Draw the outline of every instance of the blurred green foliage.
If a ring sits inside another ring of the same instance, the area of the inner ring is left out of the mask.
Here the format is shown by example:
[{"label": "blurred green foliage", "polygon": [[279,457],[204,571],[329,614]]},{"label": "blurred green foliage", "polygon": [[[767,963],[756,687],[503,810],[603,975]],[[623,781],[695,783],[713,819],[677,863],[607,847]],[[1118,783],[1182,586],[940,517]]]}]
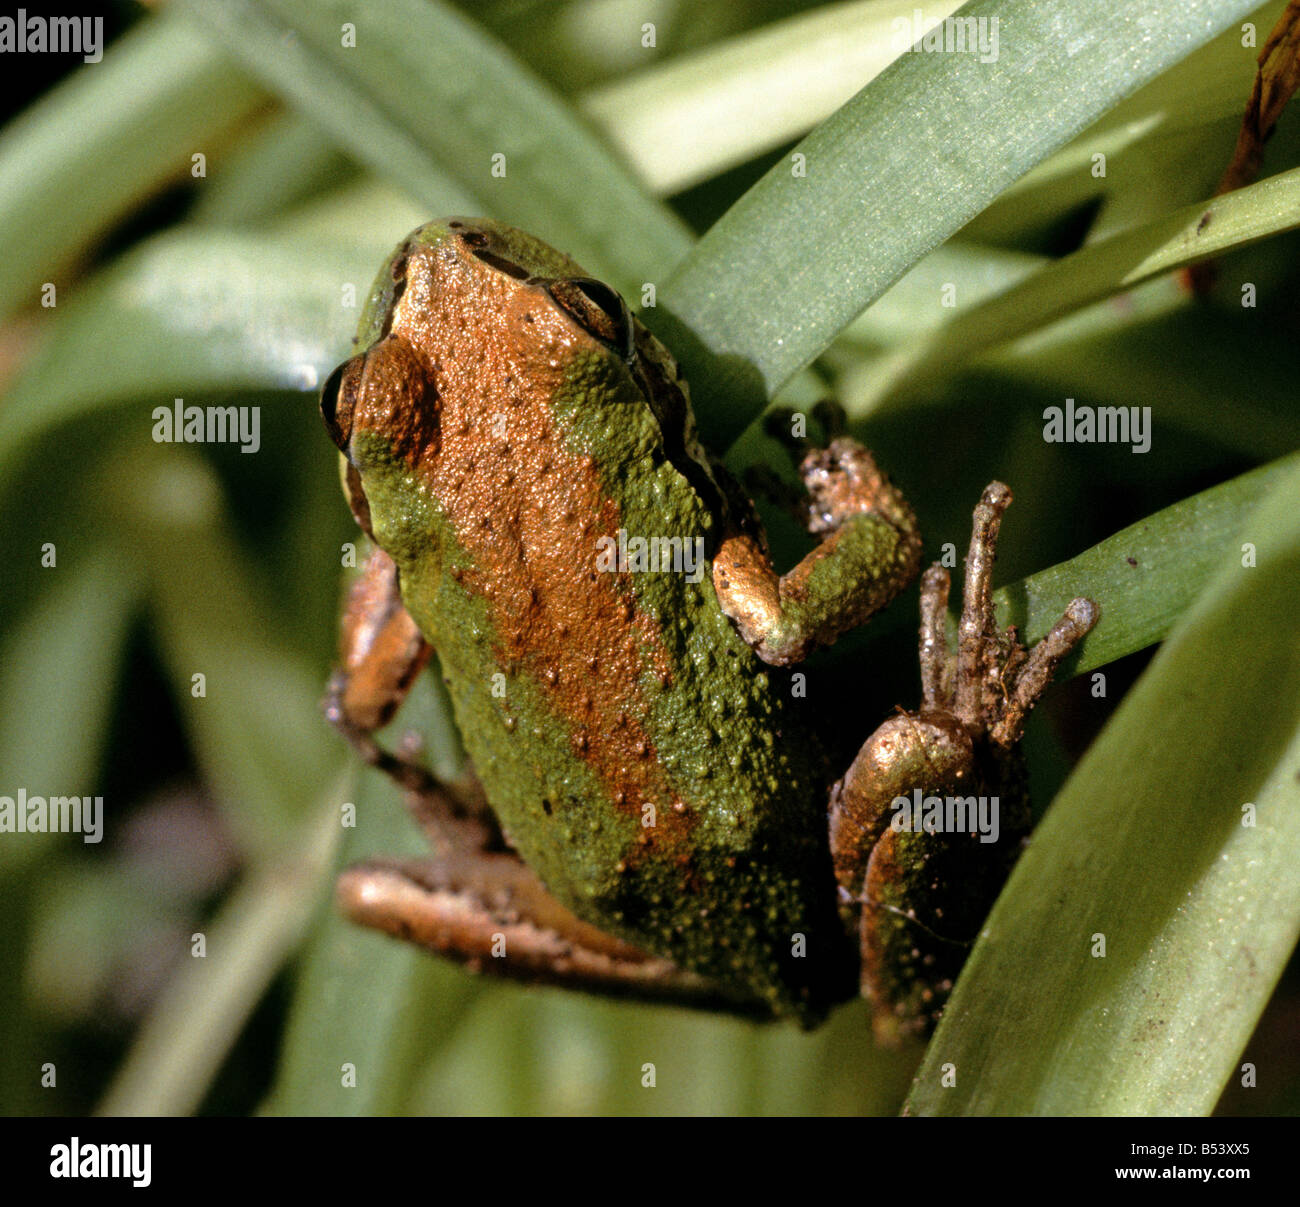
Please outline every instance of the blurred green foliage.
[{"label": "blurred green foliage", "polygon": [[[1290,1113],[1300,1107],[1300,1071],[1284,1025],[1296,986],[1286,981],[1248,1044],[1300,931],[1299,653],[1288,604],[1300,584],[1297,248],[1300,118],[1284,118],[1259,184],[1209,204],[1255,71],[1242,21],[1266,34],[1282,3],[1152,0],[1137,19],[1120,11],[981,0],[966,11],[1001,19],[1001,58],[907,53],[877,78],[908,3],[507,3],[183,0],[154,13],[117,4],[107,54],[32,99],[0,132],[0,565],[0,793],[102,794],[107,839],[0,834],[0,1110],[7,1112],[894,1113],[923,1054],[875,1050],[860,1003],[814,1034],[489,983],[345,924],[330,908],[333,871],[358,855],[420,850],[390,787],[355,767],[317,708],[333,654],[342,543],[355,539],[314,392],[345,351],[374,268],[409,229],[437,214],[480,211],[530,228],[639,299],[644,281],[661,287],[647,316],[687,365],[702,421],[738,470],[781,457],[754,420],[775,389],[796,405],[833,392],[919,511],[929,556],[965,539],[971,505],[994,476],[1017,492],[999,553],[1002,612],[1036,638],[1074,593],[1095,596],[1105,617],[1027,735],[1042,828],[1001,900],[921,1070],[913,1110],[1208,1112],[1245,1059],[1259,1067],[1259,1089],[1229,1091],[1222,1110]],[[893,705],[915,700],[914,592],[814,664],[814,698],[846,755]],[[174,400],[261,407],[261,448],[154,443],[152,410]],[[1044,443],[1042,411],[1069,398],[1090,406],[1151,406],[1152,448]],[[435,766],[453,772],[460,751],[439,692],[426,684],[394,728],[420,728]],[[1217,288],[1194,301],[1173,271],[1210,251],[1223,255]],[[799,548],[787,520],[765,510],[779,553]],[[779,88],[779,120],[755,121],[750,109]],[[1110,934],[1110,963],[1084,958],[1094,931]],[[356,801],[362,825],[340,833],[340,802]],[[945,1060],[959,1062],[958,1092],[934,1080]],[[1246,799],[1260,810],[1255,830],[1236,824]]]}]

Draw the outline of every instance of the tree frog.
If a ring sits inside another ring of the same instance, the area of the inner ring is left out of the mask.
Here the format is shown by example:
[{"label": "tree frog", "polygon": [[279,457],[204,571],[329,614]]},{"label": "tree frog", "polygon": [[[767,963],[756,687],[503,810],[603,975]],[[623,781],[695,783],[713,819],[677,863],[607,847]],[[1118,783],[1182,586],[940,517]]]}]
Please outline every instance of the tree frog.
[{"label": "tree frog", "polygon": [[[428,860],[376,860],[343,873],[338,898],[352,919],[489,971],[614,994],[817,1023],[834,1004],[865,991],[883,1037],[930,1026],[1028,825],[1015,748],[1025,716],[1057,665],[1096,621],[1095,605],[1078,599],[1031,654],[993,623],[988,584],[998,523],[1011,494],[995,483],[977,508],[957,652],[945,651],[947,572],[933,567],[923,580],[922,709],[886,720],[846,770],[831,765],[812,701],[795,696],[787,669],[880,609],[918,574],[922,545],[912,510],[860,444],[842,436],[802,457],[807,527],[819,542],[794,568],[778,574],[751,502],[698,440],[688,392],[672,357],[612,290],[540,240],[490,219],[455,218],[428,223],[405,239],[380,271],[359,324],[356,353],[327,378],[320,403],[354,517],[376,546],[344,609],[341,661],[327,692],[326,713],[366,760],[398,780],[433,849]],[[475,777],[454,785],[433,779],[410,748],[393,753],[374,740],[435,650]],[[1003,825],[993,850],[963,833],[896,830],[896,799],[922,793],[1002,794]]]}]

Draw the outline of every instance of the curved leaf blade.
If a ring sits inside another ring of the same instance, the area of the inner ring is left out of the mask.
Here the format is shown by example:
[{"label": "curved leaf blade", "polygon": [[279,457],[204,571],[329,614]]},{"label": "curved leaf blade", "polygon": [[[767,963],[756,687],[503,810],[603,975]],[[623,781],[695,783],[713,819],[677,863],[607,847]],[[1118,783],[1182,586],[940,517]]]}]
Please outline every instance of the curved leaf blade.
[{"label": "curved leaf blade", "polygon": [[166,17],[147,21],[113,45],[103,62],[79,71],[6,129],[0,139],[0,317],[27,303],[35,305],[37,287],[65,265],[162,183],[187,174],[195,148],[210,149],[270,101],[266,94],[182,22]]},{"label": "curved leaf blade", "polygon": [[984,64],[978,54],[905,54],[795,148],[806,164],[806,176],[794,176],[789,162],[779,163],[708,232],[661,290],[657,322],[705,405],[696,407],[705,441],[720,448],[733,439],[769,397],[912,264],[962,226],[1010,184],[1135,89],[1255,7],[1251,0],[1156,0],[1138,7],[1057,6],[1030,0],[974,0],[953,19],[997,20],[999,50],[995,62]]},{"label": "curved leaf blade", "polygon": [[[453,10],[433,0],[396,0],[360,11],[349,0],[184,0],[182,7],[222,40],[221,44],[292,105],[330,131],[356,158],[424,200],[445,198],[453,180],[468,204],[533,232],[574,255],[587,269],[635,297],[641,283],[679,260],[691,244],[688,229],[655,200],[550,90],[498,43]],[[340,30],[349,23],[357,28],[356,47],[343,47]],[[494,172],[493,154],[503,155],[504,176]]]},{"label": "curved leaf blade", "polygon": [[1084,308],[1180,268],[1300,227],[1300,169],[1292,169],[1225,195],[1186,208],[1087,246],[1072,254],[1049,263],[1018,284],[976,306],[961,311],[928,338],[914,340],[885,357],[869,371],[876,390],[863,389],[854,401],[857,415],[898,396],[916,396],[961,365],[1006,342],[1037,332]]}]

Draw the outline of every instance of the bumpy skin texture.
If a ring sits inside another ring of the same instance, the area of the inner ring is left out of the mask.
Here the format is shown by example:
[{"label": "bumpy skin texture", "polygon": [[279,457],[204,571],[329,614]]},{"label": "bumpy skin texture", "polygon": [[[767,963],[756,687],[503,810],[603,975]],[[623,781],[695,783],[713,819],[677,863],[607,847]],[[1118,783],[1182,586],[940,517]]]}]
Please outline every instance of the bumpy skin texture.
[{"label": "bumpy skin texture", "polygon": [[[861,983],[882,1040],[930,1029],[1029,824],[1018,742],[1025,717],[1061,661],[1098,619],[1095,604],[1077,599],[1032,652],[995,624],[990,587],[997,531],[1011,491],[993,482],[976,508],[956,651],[946,650],[947,571],[933,566],[922,583],[922,709],[885,720],[838,782],[817,734],[815,709],[793,700],[784,667],[864,621],[917,573],[921,545],[911,510],[858,443],[840,438],[802,458],[808,526],[821,542],[784,576],[772,567],[761,528],[741,490],[697,443],[689,400],[672,359],[608,288],[536,238],[485,220],[445,220],[416,230],[379,273],[357,339],[362,351],[334,372],[322,391],[322,416],[344,458],[344,486],[358,522],[380,547],[351,595],[326,713],[366,759],[403,785],[436,854],[420,864],[374,861],[340,878],[340,902],[355,920],[504,975],[761,1016],[793,1016],[810,1026]],[[468,795],[375,743],[433,646],[480,786]],[[966,834],[902,833],[890,828],[893,801],[912,793],[1001,796],[1001,837],[994,850]],[[668,539],[702,556],[696,567],[610,567],[619,540]],[[497,937],[507,936],[510,958],[496,960]]]},{"label": "bumpy skin texture", "polygon": [[[702,537],[707,558],[745,517],[732,516],[725,500],[736,493],[695,442],[692,419],[660,381],[672,371],[671,358],[639,324],[610,323],[608,345],[592,336],[537,282],[585,275],[575,263],[516,231],[475,220],[471,244],[450,224],[430,224],[408,239],[377,279],[359,341],[369,351],[343,367],[332,425],[365,490],[358,516],[397,564],[403,603],[438,654],[471,761],[512,846],[574,914],[707,977],[747,989],[775,1012],[812,1020],[853,991],[855,957],[838,917],[825,832],[826,791],[834,776],[817,736],[790,702],[788,682],[758,658],[723,611],[709,573],[693,584],[683,573],[601,573],[595,568],[599,537]],[[618,345],[635,340],[641,381]]]}]

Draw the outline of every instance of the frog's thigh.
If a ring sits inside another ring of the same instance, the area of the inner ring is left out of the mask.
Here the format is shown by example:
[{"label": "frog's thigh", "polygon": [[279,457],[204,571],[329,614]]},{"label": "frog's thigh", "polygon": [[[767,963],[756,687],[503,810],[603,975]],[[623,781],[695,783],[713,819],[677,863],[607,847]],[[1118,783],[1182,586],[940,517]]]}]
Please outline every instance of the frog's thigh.
[{"label": "frog's thigh", "polygon": [[862,994],[872,1003],[874,1032],[881,1042],[895,1042],[906,1035],[925,1035],[936,1025],[992,902],[981,897],[979,883],[972,883],[972,859],[979,842],[967,835],[933,835],[901,833],[887,827],[868,860],[862,899],[860,930]]},{"label": "frog's thigh", "polygon": [[845,437],[805,456],[800,471],[810,494],[808,529],[823,540],[788,573],[778,577],[760,537],[743,529],[724,538],[713,561],[713,583],[722,608],[762,659],[781,666],[802,660],[815,646],[831,644],[840,634],[861,624],[906,587],[918,571],[921,545],[914,516],[899,492],[879,470],[865,448]]},{"label": "frog's thigh", "polygon": [[611,996],[768,1016],[767,1008],[757,1001],[736,999],[699,976],[623,942],[578,919],[546,891],[538,877],[512,854],[458,851],[444,858],[374,861],[345,869],[338,882],[337,897],[343,911],[354,921],[466,964],[470,968],[528,982],[575,988]]},{"label": "frog's thigh", "polygon": [[873,850],[867,865],[860,924],[861,968],[861,991],[872,1007],[874,1033],[879,1042],[893,1045],[909,1034],[923,1034],[928,1022],[935,1022],[945,1000],[949,981],[938,996],[932,987],[938,962],[946,964],[953,957],[944,941],[926,931],[906,910],[906,893],[898,890],[903,878],[897,833],[887,828]]}]

